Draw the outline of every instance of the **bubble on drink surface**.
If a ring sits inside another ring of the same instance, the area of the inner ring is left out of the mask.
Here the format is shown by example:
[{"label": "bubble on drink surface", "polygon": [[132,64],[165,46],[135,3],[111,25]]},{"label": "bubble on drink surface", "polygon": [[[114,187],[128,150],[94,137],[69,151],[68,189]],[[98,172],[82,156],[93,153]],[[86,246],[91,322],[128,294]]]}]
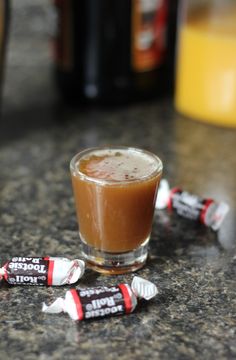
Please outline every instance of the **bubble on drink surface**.
[{"label": "bubble on drink surface", "polygon": [[122,149],[102,149],[98,150],[95,150],[81,158],[77,165],[77,169],[84,174],[90,177],[97,179],[109,180],[118,182],[123,181],[131,181],[140,180],[149,176],[157,171],[159,166],[159,163],[154,155],[143,152],[133,149],[124,150]]}]

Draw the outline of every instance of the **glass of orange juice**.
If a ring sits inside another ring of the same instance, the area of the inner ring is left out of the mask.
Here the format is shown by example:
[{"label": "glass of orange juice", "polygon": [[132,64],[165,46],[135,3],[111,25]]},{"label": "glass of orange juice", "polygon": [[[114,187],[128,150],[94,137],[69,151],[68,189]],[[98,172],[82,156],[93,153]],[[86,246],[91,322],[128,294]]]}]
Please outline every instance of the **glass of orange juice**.
[{"label": "glass of orange juice", "polygon": [[156,155],[144,150],[128,147],[107,147],[103,148],[93,148],[85,150],[74,156],[71,162],[70,167],[78,221],[82,250],[84,256],[91,267],[100,272],[114,274],[129,272],[137,270],[145,264],[148,253],[148,244],[151,231],[156,198],[162,170],[162,162]]},{"label": "glass of orange juice", "polygon": [[177,110],[186,115],[206,122],[219,125],[236,127],[236,0],[182,0],[180,3],[177,59],[176,74],[176,85],[175,102]]}]

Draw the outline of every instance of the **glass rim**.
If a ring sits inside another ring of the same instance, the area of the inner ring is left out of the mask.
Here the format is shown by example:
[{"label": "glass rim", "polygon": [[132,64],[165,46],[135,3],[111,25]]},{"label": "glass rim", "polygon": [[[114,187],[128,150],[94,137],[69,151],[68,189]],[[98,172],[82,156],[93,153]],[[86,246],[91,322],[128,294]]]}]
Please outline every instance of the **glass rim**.
[{"label": "glass rim", "polygon": [[[118,186],[126,184],[133,184],[138,183],[149,180],[158,175],[162,173],[163,168],[163,164],[160,158],[150,151],[139,148],[126,146],[99,146],[97,147],[91,147],[83,150],[73,156],[70,162],[70,169],[71,175],[78,177],[83,180],[84,180],[102,185],[107,185]],[[89,176],[80,171],[77,166],[78,162],[86,155],[100,150],[121,150],[132,151],[137,153],[143,153],[151,157],[156,160],[157,165],[155,170],[150,174],[142,177],[138,179],[134,179],[118,181],[115,180],[101,179]]]}]

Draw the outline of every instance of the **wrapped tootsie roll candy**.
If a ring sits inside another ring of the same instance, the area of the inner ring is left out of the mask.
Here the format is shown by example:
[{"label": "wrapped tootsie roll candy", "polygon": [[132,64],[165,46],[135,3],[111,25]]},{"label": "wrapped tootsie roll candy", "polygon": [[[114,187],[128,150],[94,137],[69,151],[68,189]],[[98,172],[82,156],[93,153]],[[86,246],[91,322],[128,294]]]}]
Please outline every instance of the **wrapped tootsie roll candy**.
[{"label": "wrapped tootsie roll candy", "polygon": [[48,306],[44,303],[43,306],[42,311],[46,313],[58,313],[65,312],[74,320],[78,320],[89,319],[131,313],[135,308],[137,304],[138,298],[149,300],[155,296],[158,292],[157,287],[152,283],[140,277],[135,276],[130,286],[127,284],[121,284],[114,286],[104,286],[92,288],[78,289],[72,289],[67,291],[64,298],[57,298],[52,304]]},{"label": "wrapped tootsie roll candy", "polygon": [[3,279],[8,283],[12,285],[54,285],[58,286],[68,284],[72,284],[78,281],[83,275],[85,267],[84,261],[79,259],[71,260],[59,257],[12,257],[0,270],[0,280]]},{"label": "wrapped tootsie roll candy", "polygon": [[169,185],[167,180],[163,179],[160,183],[156,205],[156,209],[162,209],[167,208],[174,211],[179,215],[192,220],[198,221],[209,227],[216,231],[219,229],[225,217],[229,210],[228,204],[221,202],[217,202],[213,199],[209,198],[204,199],[196,195],[194,195],[182,190],[181,188],[177,187],[170,189]]}]

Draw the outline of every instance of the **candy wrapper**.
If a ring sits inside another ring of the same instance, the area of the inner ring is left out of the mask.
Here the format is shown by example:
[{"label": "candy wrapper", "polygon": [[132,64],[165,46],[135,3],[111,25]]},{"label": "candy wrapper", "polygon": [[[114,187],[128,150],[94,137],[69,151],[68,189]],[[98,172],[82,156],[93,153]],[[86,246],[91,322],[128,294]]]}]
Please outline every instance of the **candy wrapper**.
[{"label": "candy wrapper", "polygon": [[200,222],[216,231],[219,229],[225,217],[229,210],[229,206],[223,202],[217,202],[210,198],[204,199],[196,195],[191,194],[177,187],[170,189],[169,185],[166,179],[162,179],[160,185],[156,205],[156,209],[161,209],[168,208],[169,210],[173,210],[179,215]]},{"label": "candy wrapper", "polygon": [[157,287],[151,282],[136,276],[135,276],[130,286],[127,284],[118,284],[120,285],[110,287],[104,286],[92,288],[78,289],[72,289],[67,291],[64,298],[57,298],[52,304],[48,306],[44,303],[43,306],[42,311],[46,313],[58,313],[65,312],[74,320],[79,320],[110,316],[131,313],[137,305],[137,299],[139,298],[149,300],[155,296],[158,292]]},{"label": "candy wrapper", "polygon": [[0,280],[4,278],[6,282],[12,285],[56,285],[56,286],[75,283],[82,277],[85,267],[84,261],[76,259],[74,260],[70,260],[65,258],[55,257],[12,257],[0,270]]}]

